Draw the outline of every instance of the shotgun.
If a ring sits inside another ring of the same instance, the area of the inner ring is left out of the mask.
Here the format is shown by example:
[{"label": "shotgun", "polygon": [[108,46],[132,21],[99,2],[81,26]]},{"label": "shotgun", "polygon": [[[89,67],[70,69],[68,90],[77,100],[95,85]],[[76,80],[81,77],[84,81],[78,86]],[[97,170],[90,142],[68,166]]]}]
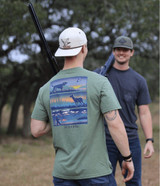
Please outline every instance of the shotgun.
[{"label": "shotgun", "polygon": [[59,67],[57,63],[56,58],[53,56],[49,47],[44,36],[44,34],[42,30],[42,28],[39,21],[33,6],[32,3],[29,3],[28,6],[30,14],[37,30],[40,38],[42,42],[48,58],[48,60],[50,64],[54,74],[57,74],[59,71]]},{"label": "shotgun", "polygon": [[114,60],[114,56],[112,52],[108,59],[105,63],[105,64],[101,70],[100,74],[104,76],[106,76],[109,72],[112,66],[113,66]]},{"label": "shotgun", "polygon": [[113,53],[111,53],[108,59],[105,63],[104,66],[101,67],[94,70],[94,72],[95,72],[103,76],[107,76],[110,70],[113,65],[114,61],[114,57]]}]

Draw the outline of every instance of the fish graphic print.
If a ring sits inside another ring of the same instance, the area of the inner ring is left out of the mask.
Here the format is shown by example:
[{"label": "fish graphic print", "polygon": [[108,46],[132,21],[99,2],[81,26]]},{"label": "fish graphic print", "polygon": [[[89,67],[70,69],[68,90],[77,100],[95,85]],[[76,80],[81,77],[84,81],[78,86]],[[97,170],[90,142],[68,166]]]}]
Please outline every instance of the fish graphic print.
[{"label": "fish graphic print", "polygon": [[81,76],[77,76],[79,77],[73,77],[56,80],[51,82],[50,85],[50,107],[52,115],[53,123],[54,126],[62,126],[75,125],[86,124],[88,123],[87,112],[87,77]]}]

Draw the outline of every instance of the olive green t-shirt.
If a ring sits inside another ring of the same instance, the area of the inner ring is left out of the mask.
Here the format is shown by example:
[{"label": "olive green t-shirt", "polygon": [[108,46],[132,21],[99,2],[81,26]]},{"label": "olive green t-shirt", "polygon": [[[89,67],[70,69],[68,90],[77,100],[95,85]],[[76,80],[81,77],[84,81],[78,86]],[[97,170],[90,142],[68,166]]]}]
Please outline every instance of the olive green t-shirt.
[{"label": "olive green t-shirt", "polygon": [[53,176],[65,179],[81,179],[97,177],[111,174],[112,170],[111,162],[109,162],[105,140],[105,133],[103,119],[103,114],[109,111],[121,108],[113,90],[107,78],[90,71],[84,69],[80,67],[72,68],[73,69],[62,70],[40,89],[32,115],[32,118],[44,121],[49,121],[52,127],[53,143],[56,154],[54,164]]}]

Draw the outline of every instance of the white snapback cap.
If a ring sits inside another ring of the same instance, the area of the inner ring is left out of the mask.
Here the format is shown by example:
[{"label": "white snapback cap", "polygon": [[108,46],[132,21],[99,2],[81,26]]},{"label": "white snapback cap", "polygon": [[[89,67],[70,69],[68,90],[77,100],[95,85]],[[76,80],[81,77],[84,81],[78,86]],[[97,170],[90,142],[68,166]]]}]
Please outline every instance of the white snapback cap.
[{"label": "white snapback cap", "polygon": [[55,55],[57,57],[63,57],[76,56],[81,50],[83,45],[87,44],[87,39],[85,34],[81,29],[74,27],[69,27],[62,32],[59,37],[59,47],[56,52]]}]

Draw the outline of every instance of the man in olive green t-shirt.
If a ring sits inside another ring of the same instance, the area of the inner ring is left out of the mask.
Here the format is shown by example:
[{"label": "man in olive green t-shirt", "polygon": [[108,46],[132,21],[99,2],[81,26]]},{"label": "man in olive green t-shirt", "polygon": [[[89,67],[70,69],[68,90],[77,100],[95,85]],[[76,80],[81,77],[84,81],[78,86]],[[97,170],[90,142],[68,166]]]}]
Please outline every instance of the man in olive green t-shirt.
[{"label": "man in olive green t-shirt", "polygon": [[124,174],[126,170],[128,170],[128,174],[124,181],[129,181],[132,177],[134,172],[134,168],[129,148],[128,141],[123,122],[120,117],[118,111],[121,108],[118,101],[108,80],[104,77],[83,68],[83,63],[87,54],[87,39],[85,34],[82,30],[72,27],[67,29],[66,29],[60,34],[59,41],[60,46],[54,55],[57,57],[65,57],[64,68],[41,88],[38,95],[32,115],[31,126],[31,132],[36,137],[46,134],[50,129],[52,130],[53,140],[56,155],[55,156],[53,175],[53,181],[55,186],[62,186],[66,184],[73,186],[80,185],[85,186],[89,186],[94,184],[106,186],[116,186],[115,180],[112,174],[112,167],[108,157],[106,146],[103,119],[105,117],[112,137],[125,160],[122,166],[122,174]]}]

